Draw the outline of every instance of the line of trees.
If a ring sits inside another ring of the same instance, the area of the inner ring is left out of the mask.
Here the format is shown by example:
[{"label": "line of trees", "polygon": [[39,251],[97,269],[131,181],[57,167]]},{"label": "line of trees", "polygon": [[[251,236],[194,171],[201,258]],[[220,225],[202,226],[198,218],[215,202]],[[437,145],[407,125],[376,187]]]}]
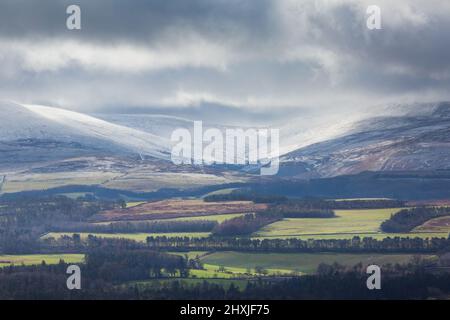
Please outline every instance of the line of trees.
[{"label": "line of trees", "polygon": [[108,210],[120,206],[119,202],[111,202],[95,200],[73,199],[63,196],[53,196],[41,198],[25,197],[16,199],[0,198],[0,253],[11,254],[17,254],[38,252],[41,248],[40,236],[49,230],[49,226],[53,224],[79,223],[102,210]]},{"label": "line of trees", "polygon": [[121,205],[117,202],[111,202],[95,200],[96,201],[85,201],[81,199],[73,199],[63,196],[54,196],[43,198],[24,198],[20,200],[0,201],[0,227],[26,227],[47,226],[52,223],[61,222],[78,222],[83,221],[95,214],[103,210],[111,210]]},{"label": "line of trees", "polygon": [[230,219],[224,221],[213,229],[212,234],[216,236],[239,236],[252,234],[264,226],[270,224],[279,220],[283,218],[282,215],[275,214],[261,213],[256,213],[252,214],[248,214]]},{"label": "line of trees", "polygon": [[280,204],[298,207],[304,209],[327,209],[331,210],[336,209],[368,209],[391,208],[400,208],[406,206],[406,202],[401,200],[389,199],[352,199],[344,200],[310,199],[296,199],[288,198],[284,196],[264,194],[260,194],[243,190],[239,190],[226,194],[215,194],[204,197],[204,201],[209,202],[238,201],[252,201],[256,203]]},{"label": "line of trees", "polygon": [[379,240],[369,237],[362,238],[356,237],[349,239],[299,240],[301,239],[268,239],[232,238],[221,238],[217,237],[201,238],[177,237],[152,237],[147,237],[147,245],[151,248],[176,251],[240,251],[263,252],[338,252],[342,253],[346,252],[353,253],[371,252],[388,253],[424,253],[446,251],[450,250],[450,238],[410,238],[390,237]]},{"label": "line of trees", "polygon": [[276,216],[281,216],[284,218],[332,218],[336,216],[334,211],[330,209],[323,209],[305,208],[301,205],[296,204],[298,203],[292,202],[294,203],[286,203],[282,204],[272,205],[265,211],[261,213]]},{"label": "line of trees", "polygon": [[393,233],[408,232],[420,225],[431,219],[450,215],[450,207],[418,207],[416,208],[404,209],[392,215],[389,219],[385,221],[381,224],[381,228],[384,232]]},{"label": "line of trees", "polygon": [[9,227],[0,227],[0,254],[21,254],[37,252],[40,250],[41,244],[38,240],[39,237],[42,233],[43,229],[39,227],[31,228]]},{"label": "line of trees", "polygon": [[85,270],[88,276],[110,282],[122,282],[155,278],[160,278],[164,275],[172,277],[187,277],[189,273],[188,265],[188,261],[181,256],[163,253],[146,249],[123,250],[119,248],[108,247],[99,249],[90,249],[86,255],[86,261]]},{"label": "line of trees", "polygon": [[208,195],[202,199],[206,202],[214,202],[237,201],[252,201],[255,203],[281,203],[287,201],[288,199],[287,197],[274,195],[262,195],[253,193],[237,192],[232,192],[227,194],[216,194]]},{"label": "line of trees", "polygon": [[57,239],[46,239],[41,241],[39,253],[53,253],[57,252],[70,253],[84,253],[91,248],[100,248],[111,246],[128,250],[143,249],[184,252],[193,251],[224,251],[296,253],[336,252],[343,253],[436,253],[450,251],[450,238],[410,238],[390,237],[379,240],[370,237],[346,239],[303,240],[297,239],[263,239],[215,237],[204,238],[153,236],[147,237],[145,243],[124,239],[101,238],[92,235],[88,236],[87,241],[81,241],[75,233],[73,236],[64,236]]},{"label": "line of trees", "polygon": [[195,220],[190,221],[160,221],[138,222],[116,222],[105,224],[81,223],[71,223],[55,224],[50,227],[51,232],[81,232],[104,233],[158,233],[181,232],[210,232],[219,224],[215,221],[203,220]]}]

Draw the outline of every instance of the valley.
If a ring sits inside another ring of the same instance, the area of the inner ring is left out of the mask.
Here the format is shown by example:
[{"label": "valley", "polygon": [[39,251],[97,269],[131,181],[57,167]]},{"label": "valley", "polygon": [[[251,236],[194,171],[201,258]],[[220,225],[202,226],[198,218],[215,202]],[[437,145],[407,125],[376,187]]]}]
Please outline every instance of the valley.
[{"label": "valley", "polygon": [[[272,289],[284,280],[286,288],[297,281],[341,281],[324,279],[323,275],[338,274],[356,281],[365,275],[364,268],[371,264],[380,265],[391,277],[407,277],[411,270],[449,270],[444,256],[450,246],[448,215],[426,218],[430,208],[446,208],[450,197],[450,171],[447,167],[446,129],[449,124],[441,103],[427,113],[403,118],[383,117],[364,120],[339,131],[339,135],[290,151],[282,156],[279,175],[263,178],[247,166],[176,166],[168,160],[170,145],[168,136],[175,127],[193,122],[182,118],[149,115],[145,117],[126,115],[84,115],[46,107],[8,104],[3,110],[5,117],[13,115],[27,121],[27,126],[19,129],[10,124],[4,126],[0,140],[0,187],[0,277],[8,272],[40,272],[56,279],[67,264],[79,264],[92,282],[103,281],[114,294],[135,288],[139,294],[159,294],[171,286],[180,286],[187,290],[215,290],[205,286],[219,286],[220,290],[244,292],[262,284]],[[425,208],[423,222],[403,232],[388,232],[380,227],[401,211]]]}]

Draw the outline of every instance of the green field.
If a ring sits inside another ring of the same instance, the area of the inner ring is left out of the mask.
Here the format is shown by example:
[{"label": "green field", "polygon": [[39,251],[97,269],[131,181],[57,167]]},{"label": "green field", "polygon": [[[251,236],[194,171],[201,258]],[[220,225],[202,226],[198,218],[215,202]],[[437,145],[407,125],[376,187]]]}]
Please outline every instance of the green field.
[{"label": "green field", "polygon": [[[253,270],[257,266],[263,267],[273,272],[287,273],[291,272],[304,273],[312,273],[316,271],[319,264],[324,263],[331,264],[335,262],[347,266],[354,266],[360,262],[364,265],[375,264],[379,265],[400,263],[400,264],[409,262],[414,255],[408,254],[348,254],[316,253],[312,254],[304,253],[289,254],[279,253],[253,253],[231,252],[217,252],[205,256],[201,259],[204,263],[210,265],[210,270],[214,266],[223,266],[228,269],[233,270],[232,268],[238,268],[238,270],[246,270],[249,268]],[[431,255],[424,255],[423,258],[435,258]]]},{"label": "green field", "polygon": [[188,252],[169,252],[167,253],[172,254],[184,257],[187,256],[189,260],[190,259],[194,259],[198,256],[199,257],[201,257],[209,253],[210,252],[204,251],[190,251]]},{"label": "green field", "polygon": [[144,170],[139,171],[134,171],[111,180],[110,180],[102,185],[108,188],[146,192],[152,192],[162,188],[168,188],[185,189],[189,188],[223,184],[235,182],[245,182],[245,178],[230,176],[222,176],[211,174],[190,172],[155,172]]},{"label": "green field", "polygon": [[126,204],[126,208],[130,208],[146,203],[145,201],[134,201],[132,202],[127,202]]},{"label": "green field", "polygon": [[202,198],[213,195],[223,195],[232,193],[233,191],[239,189],[237,188],[224,188],[226,189],[215,190],[217,191],[210,192],[202,196]]},{"label": "green field", "polygon": [[42,190],[69,185],[93,185],[100,184],[116,177],[119,173],[109,172],[66,172],[19,174],[7,176],[6,182],[3,185],[2,192],[7,193],[34,190]]},{"label": "green field", "polygon": [[252,235],[256,238],[289,238],[312,239],[350,239],[355,236],[366,237],[372,237],[378,239],[382,239],[388,237],[419,237],[423,238],[432,237],[447,237],[448,233],[442,232],[432,233],[420,232],[396,234],[392,233],[384,233],[380,231],[380,226],[382,222],[390,218],[390,216],[400,209],[370,209],[368,210],[336,210],[336,218],[316,218],[294,219],[285,219],[266,226]]},{"label": "green field", "polygon": [[37,265],[42,263],[43,260],[47,264],[57,264],[61,260],[63,260],[67,263],[80,263],[84,261],[84,255],[82,254],[34,254],[30,255],[0,255],[0,267],[12,265]]},{"label": "green field", "polygon": [[[219,264],[213,264],[205,263],[203,266],[205,270],[191,270],[189,275],[199,278],[222,278],[226,279],[241,278],[247,278],[252,277],[258,275],[253,267],[238,267],[229,265]],[[266,268],[267,275],[289,275],[297,271],[295,270],[283,269],[279,268]],[[219,270],[219,269],[221,266],[225,268],[224,272]],[[207,260],[206,256],[205,258],[201,260]]]},{"label": "green field", "polygon": [[[88,236],[91,235],[101,238],[114,238],[136,240],[134,241],[145,242],[147,237],[151,236],[156,237],[160,236],[160,237],[164,236],[169,237],[187,237],[196,238],[207,237],[211,234],[204,231],[204,233],[201,232],[197,233],[117,233],[113,234],[103,233],[75,233],[80,235],[81,239],[87,239]],[[57,239],[63,236],[67,236],[72,237],[74,233],[57,232],[51,232],[41,237],[44,239],[53,238]]]},{"label": "green field", "polygon": [[292,239],[292,238],[304,240],[312,239],[317,240],[331,240],[335,239],[344,240],[348,240],[352,239],[356,236],[363,238],[368,237],[373,238],[377,240],[382,240],[388,237],[395,238],[393,237],[408,238],[419,238],[423,239],[432,238],[447,238],[449,234],[440,232],[413,232],[411,233],[357,233],[345,234],[341,233],[333,234],[317,234],[295,235],[290,235],[284,236],[280,235],[259,237],[257,236],[251,238],[256,239],[261,239],[259,240],[268,239]]}]

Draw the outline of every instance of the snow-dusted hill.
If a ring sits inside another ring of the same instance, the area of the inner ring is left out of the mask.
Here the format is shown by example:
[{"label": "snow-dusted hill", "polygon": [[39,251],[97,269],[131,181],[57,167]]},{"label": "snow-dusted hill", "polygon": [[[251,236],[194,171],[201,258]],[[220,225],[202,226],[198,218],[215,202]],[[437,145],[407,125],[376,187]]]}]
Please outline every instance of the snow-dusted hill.
[{"label": "snow-dusted hill", "polygon": [[[91,148],[113,153],[133,153],[145,155],[161,159],[169,159],[170,153],[170,144],[168,140],[146,132],[115,124],[87,115],[61,109],[43,106],[31,105],[24,105],[3,101],[0,105],[0,142],[7,143],[29,140],[39,143],[43,141],[52,141],[60,143],[74,143],[84,148]],[[47,150],[51,152],[56,150]]]},{"label": "snow-dusted hill", "polygon": [[179,128],[185,128],[189,130],[194,127],[194,121],[178,117],[164,115],[142,114],[94,114],[95,117],[111,123],[135,129],[155,135],[163,138],[169,140],[173,131]]},{"label": "snow-dusted hill", "polygon": [[362,120],[354,123],[346,134],[324,141],[301,148],[284,156],[283,161],[285,165],[300,166],[309,174],[313,173],[317,176],[335,176],[345,174],[355,174],[363,171],[422,170],[450,169],[450,102],[431,105],[416,105],[403,107],[403,114],[398,113]]},{"label": "snow-dusted hill", "polygon": [[[294,119],[280,129],[280,143],[283,167],[289,169],[283,171],[283,176],[334,176],[344,174],[352,174],[365,171],[450,169],[450,103],[421,105],[389,106],[376,117],[363,113],[345,119],[329,117],[320,119]],[[193,121],[176,117],[160,115],[100,115],[92,116],[57,108],[33,105],[25,105],[9,102],[0,102],[0,169],[19,163],[26,165],[40,162],[57,161],[84,156],[93,157],[119,157],[132,154],[135,159],[145,155],[153,159],[170,160],[171,145],[170,135],[177,128],[193,129]],[[204,124],[204,130],[212,126],[222,131],[227,128],[219,125]]]}]

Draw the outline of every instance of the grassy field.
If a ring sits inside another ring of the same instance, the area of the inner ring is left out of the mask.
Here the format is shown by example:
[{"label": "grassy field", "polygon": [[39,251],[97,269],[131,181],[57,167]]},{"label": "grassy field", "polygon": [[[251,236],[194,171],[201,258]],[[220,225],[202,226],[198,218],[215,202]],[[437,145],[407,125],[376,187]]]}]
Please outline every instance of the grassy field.
[{"label": "grassy field", "polygon": [[187,252],[169,252],[167,253],[177,255],[185,257],[187,255],[189,259],[193,259],[197,257],[201,257],[209,253],[210,252],[204,251],[191,251]]},{"label": "grassy field", "polygon": [[134,171],[116,179],[112,179],[103,185],[108,188],[146,192],[151,192],[163,188],[173,188],[182,189],[212,185],[224,184],[234,182],[244,182],[245,179],[237,177],[230,177],[218,176],[211,174],[200,173],[164,172]]},{"label": "grassy field", "polygon": [[312,239],[319,240],[333,240],[331,239],[347,240],[351,239],[356,236],[359,236],[360,238],[369,237],[373,238],[377,240],[382,240],[388,237],[413,238],[419,238],[423,239],[430,238],[447,238],[449,234],[440,232],[413,232],[409,233],[362,233],[354,234],[356,233],[346,234],[342,233],[332,234],[317,234],[295,235],[290,235],[284,236],[280,235],[270,236],[257,237],[253,237],[253,239],[292,239],[292,238],[304,240]]},{"label": "grassy field", "polygon": [[403,237],[448,237],[448,232],[442,232],[433,233],[429,232],[418,232],[398,234],[388,234],[380,231],[380,224],[400,209],[372,209],[368,210],[336,210],[337,218],[285,219],[266,226],[254,234],[253,237],[258,238],[289,238],[312,239],[350,239],[355,236],[366,237],[371,237],[379,239],[398,236]]},{"label": "grassy field", "polygon": [[[408,263],[414,255],[406,254],[344,254],[322,253],[309,254],[305,253],[292,254],[274,253],[253,253],[231,252],[217,252],[204,256],[201,260],[207,265],[211,265],[210,269],[214,270],[215,266],[223,266],[227,269],[232,270],[236,268],[239,270],[247,270],[248,268],[253,269],[258,266],[271,270],[273,274],[277,272],[284,273],[294,272],[301,273],[314,273],[320,263],[326,263],[331,264],[335,262],[348,266],[354,266],[360,262],[364,265],[374,264],[381,265],[389,263],[393,264],[398,263]],[[434,256],[428,255],[424,255],[425,258],[434,258]]]},{"label": "grassy field", "polygon": [[[191,270],[190,275],[199,278],[222,278],[226,279],[239,278],[247,278],[252,277],[258,275],[253,267],[239,267],[222,264],[213,264],[205,263],[203,266],[205,270]],[[267,275],[289,275],[295,272],[295,270],[276,268],[266,268]],[[226,269],[224,271],[220,271],[219,267],[223,267]],[[206,260],[207,256],[203,258]]]},{"label": "grassy field", "polygon": [[82,254],[34,254],[30,255],[0,255],[0,267],[12,265],[37,265],[42,263],[43,260],[47,264],[57,264],[60,260],[64,260],[67,263],[80,263],[84,261],[84,255]]},{"label": "grassy field", "polygon": [[[177,237],[187,237],[196,238],[207,237],[211,234],[206,232],[205,233],[199,232],[197,233],[118,233],[114,234],[100,233],[75,233],[80,235],[81,239],[87,239],[88,235],[92,234],[91,235],[102,238],[109,238],[128,239],[137,241],[142,242],[146,241],[147,237],[151,236],[158,237],[156,236]],[[72,237],[73,233],[57,232],[51,232],[41,237],[44,239],[49,238],[53,238],[57,239],[63,236],[68,236]]]},{"label": "grassy field", "polygon": [[133,202],[127,202],[126,204],[126,208],[130,208],[146,203],[143,201],[135,201]]},{"label": "grassy field", "polygon": [[69,185],[91,185],[100,184],[118,175],[117,173],[109,172],[58,172],[56,173],[43,173],[23,174],[9,175],[6,180],[2,188],[2,192],[7,193],[34,190],[43,190],[51,188]]},{"label": "grassy field", "polygon": [[210,192],[202,196],[202,198],[213,195],[223,195],[232,193],[235,190],[237,190],[237,188],[224,188],[226,189],[215,190],[217,191]]}]

